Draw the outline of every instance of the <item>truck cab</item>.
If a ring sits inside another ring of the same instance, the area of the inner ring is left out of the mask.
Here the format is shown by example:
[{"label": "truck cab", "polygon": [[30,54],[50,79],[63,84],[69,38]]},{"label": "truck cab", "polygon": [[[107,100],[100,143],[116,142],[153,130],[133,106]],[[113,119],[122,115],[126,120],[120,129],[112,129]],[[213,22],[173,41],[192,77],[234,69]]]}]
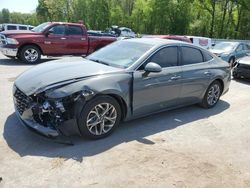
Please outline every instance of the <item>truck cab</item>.
[{"label": "truck cab", "polygon": [[100,48],[116,40],[116,37],[98,36],[88,36],[86,28],[83,24],[74,23],[50,22],[46,22],[36,27],[29,31],[7,31],[1,32],[0,37],[0,51],[8,57],[17,58],[26,63],[36,63],[40,61],[41,55],[53,56],[72,55],[87,55]]}]

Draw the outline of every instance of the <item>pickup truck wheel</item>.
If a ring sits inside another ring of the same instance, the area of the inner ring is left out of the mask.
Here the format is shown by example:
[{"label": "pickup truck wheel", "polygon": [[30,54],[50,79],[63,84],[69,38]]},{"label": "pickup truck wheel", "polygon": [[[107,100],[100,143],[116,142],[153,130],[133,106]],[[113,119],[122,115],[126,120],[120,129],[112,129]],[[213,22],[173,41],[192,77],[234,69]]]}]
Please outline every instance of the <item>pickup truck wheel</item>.
[{"label": "pickup truck wheel", "polygon": [[78,125],[80,130],[82,134],[83,135],[91,139],[98,139],[103,138],[107,136],[112,133],[119,124],[121,119],[121,109],[119,103],[113,98],[109,96],[99,96],[94,98],[88,102],[86,104],[83,108],[83,109],[78,119]]},{"label": "pickup truck wheel", "polygon": [[39,62],[41,57],[41,53],[39,49],[35,46],[31,45],[30,45],[23,47],[21,50],[20,54],[20,58],[23,62],[31,64],[35,64]]}]

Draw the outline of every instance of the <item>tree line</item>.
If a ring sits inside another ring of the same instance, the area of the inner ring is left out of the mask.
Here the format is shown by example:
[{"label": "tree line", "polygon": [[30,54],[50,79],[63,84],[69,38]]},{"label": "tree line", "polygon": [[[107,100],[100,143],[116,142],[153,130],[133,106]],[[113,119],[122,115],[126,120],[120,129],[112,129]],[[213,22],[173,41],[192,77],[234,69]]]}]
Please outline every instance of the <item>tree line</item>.
[{"label": "tree line", "polygon": [[38,0],[38,5],[35,12],[31,14],[11,13],[7,9],[3,9],[0,13],[0,23],[6,22],[21,23],[35,25],[47,21],[64,21],[75,22],[82,20],[89,29],[98,30],[103,30],[113,25],[124,26],[132,28],[136,33],[145,34],[167,34],[190,35],[205,36],[213,38],[246,39],[250,39],[250,0]]}]

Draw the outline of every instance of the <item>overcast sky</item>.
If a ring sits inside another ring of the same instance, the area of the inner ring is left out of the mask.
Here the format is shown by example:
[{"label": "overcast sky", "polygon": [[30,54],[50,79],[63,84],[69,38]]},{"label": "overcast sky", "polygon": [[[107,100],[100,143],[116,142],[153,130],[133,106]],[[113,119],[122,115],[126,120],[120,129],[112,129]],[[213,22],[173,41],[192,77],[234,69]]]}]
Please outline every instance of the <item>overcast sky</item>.
[{"label": "overcast sky", "polygon": [[0,9],[1,11],[4,7],[5,8],[9,9],[10,12],[16,12],[29,13],[34,12],[38,4],[38,0],[0,0]]}]

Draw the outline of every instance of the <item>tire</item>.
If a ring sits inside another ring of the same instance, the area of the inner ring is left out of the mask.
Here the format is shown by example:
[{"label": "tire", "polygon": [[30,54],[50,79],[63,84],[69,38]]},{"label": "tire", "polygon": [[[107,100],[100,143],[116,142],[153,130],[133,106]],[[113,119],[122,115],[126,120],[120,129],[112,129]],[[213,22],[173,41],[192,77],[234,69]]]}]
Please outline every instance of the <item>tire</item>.
[{"label": "tire", "polygon": [[[204,108],[211,108],[215,106],[219,100],[222,93],[222,87],[220,82],[218,81],[213,81],[215,82],[211,83],[207,89],[207,90],[203,98],[201,105]],[[216,92],[215,91],[214,95],[210,92],[214,92],[211,90],[215,90]]]},{"label": "tire", "polygon": [[229,64],[231,68],[234,67],[235,59],[234,57],[230,57],[229,62]]},{"label": "tire", "polygon": [[28,46],[24,46],[21,50],[20,53],[20,57],[21,61],[22,61],[29,64],[35,64],[39,62],[41,58],[41,52],[39,48],[33,45],[26,45]]},{"label": "tire", "polygon": [[[119,124],[121,119],[121,108],[118,102],[113,98],[109,96],[98,96],[94,98],[88,102],[86,104],[83,108],[78,118],[78,124],[81,134],[86,137],[92,139],[98,139],[103,138],[111,134]],[[103,114],[105,110],[109,109],[110,108],[111,109],[104,114]],[[106,122],[106,127],[105,125]]]}]

